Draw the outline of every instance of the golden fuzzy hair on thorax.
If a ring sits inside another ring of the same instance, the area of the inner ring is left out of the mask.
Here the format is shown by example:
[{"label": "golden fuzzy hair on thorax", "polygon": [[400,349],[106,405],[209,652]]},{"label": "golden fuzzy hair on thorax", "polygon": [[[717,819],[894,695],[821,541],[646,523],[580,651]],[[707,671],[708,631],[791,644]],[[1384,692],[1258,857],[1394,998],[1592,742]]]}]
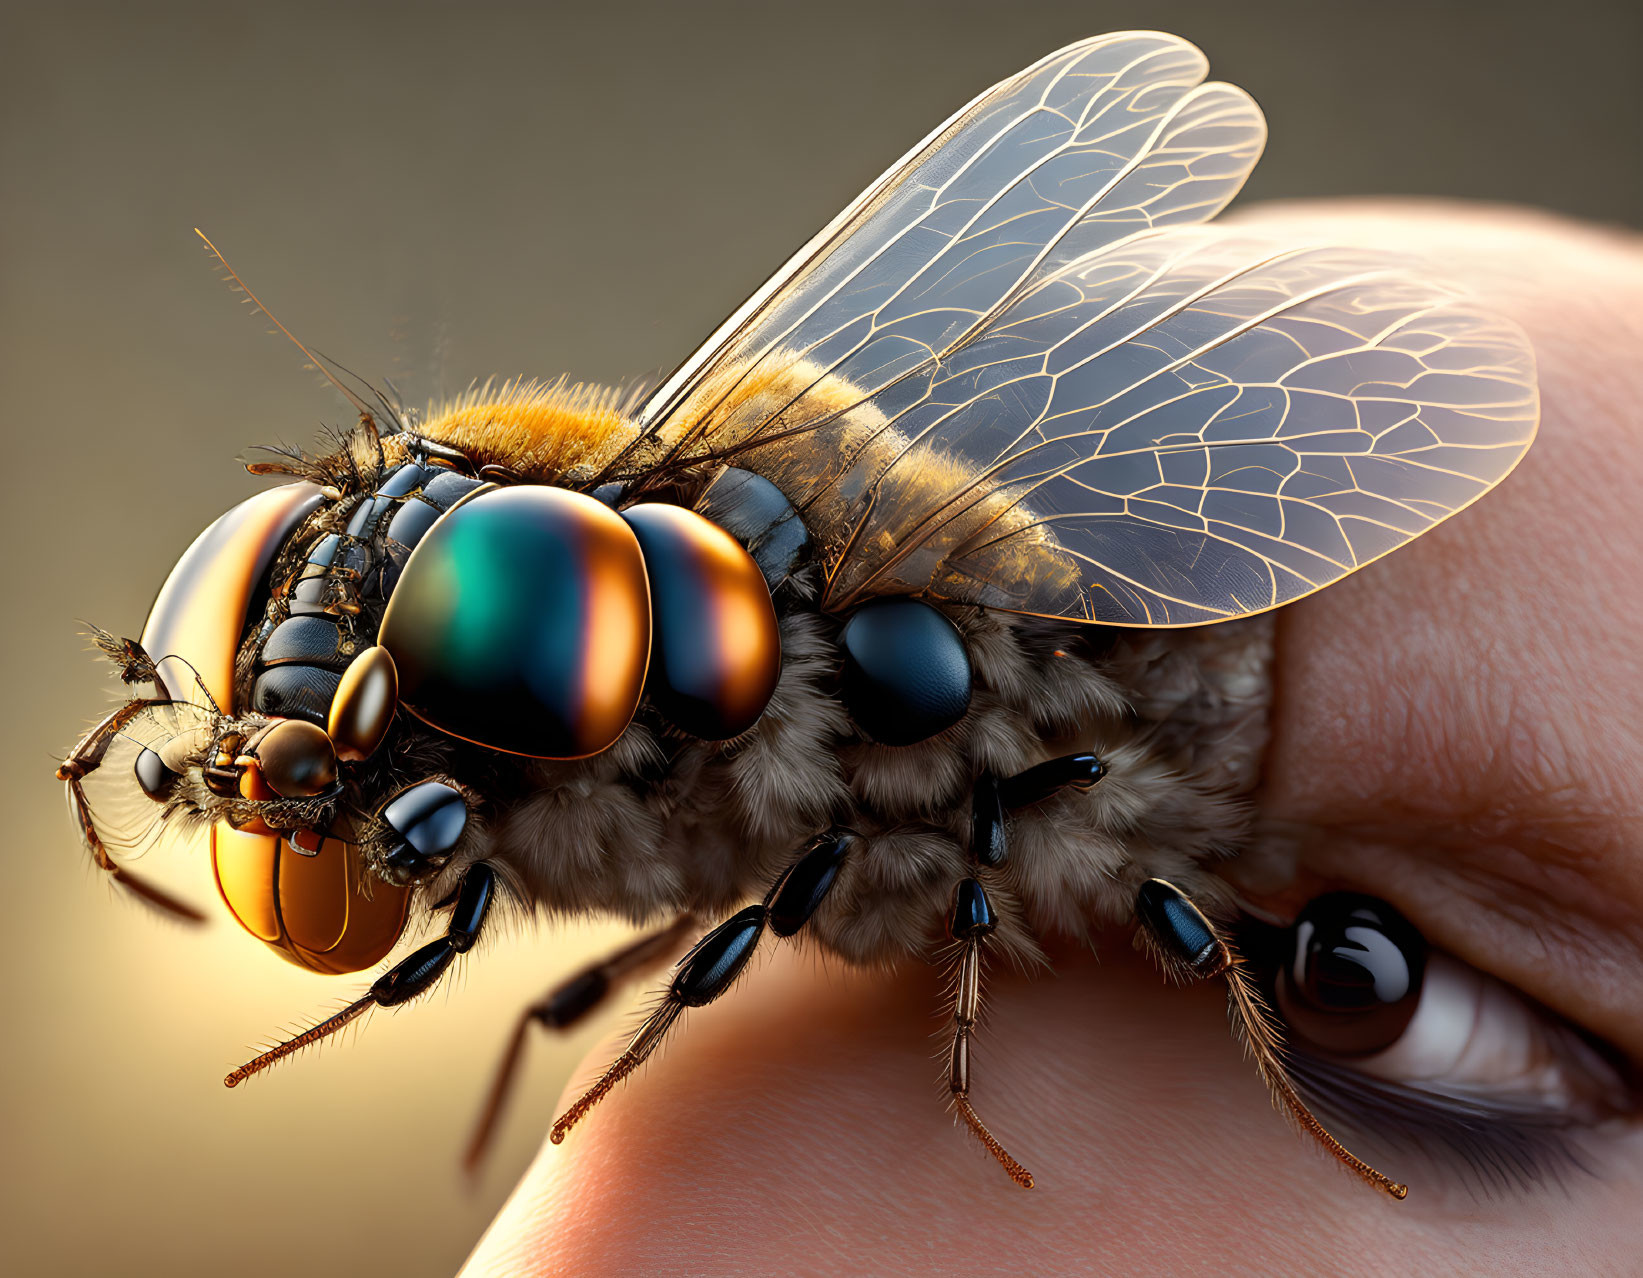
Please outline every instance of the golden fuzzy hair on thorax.
[{"label": "golden fuzzy hair on thorax", "polygon": [[563,377],[552,381],[517,378],[498,383],[491,379],[473,386],[459,396],[430,407],[417,433],[426,439],[455,448],[481,464],[502,465],[529,480],[546,483],[570,481],[599,472],[636,436],[630,414],[638,397],[635,391],[570,381]]},{"label": "golden fuzzy hair on thorax", "polygon": [[[903,434],[858,386],[801,357],[729,364],[707,376],[641,448],[621,456],[637,437],[636,412],[643,393],[560,380],[487,381],[430,410],[418,434],[464,452],[479,465],[500,464],[528,481],[576,486],[602,473],[620,457],[632,472],[671,455],[673,466],[726,463],[746,467],[770,480],[795,503],[829,566],[857,538],[851,579],[830,580],[825,606],[842,607],[875,594],[923,593],[934,599],[1005,606],[1027,581],[1053,581],[1059,594],[1077,596],[1078,569],[1019,493],[988,487],[975,462]],[[984,542],[990,545],[985,563],[965,564],[965,547]]]},{"label": "golden fuzzy hair on thorax", "polygon": [[[982,465],[921,438],[910,438],[861,387],[805,358],[729,364],[705,379],[675,413],[660,441],[668,445],[688,433],[693,439],[683,452],[743,466],[772,481],[798,508],[829,565],[851,545],[853,572],[829,582],[824,606],[841,608],[879,594],[922,593],[933,599],[1000,606],[1032,579],[1070,597],[1078,596],[1079,568],[1020,492],[989,482]],[[984,562],[964,563],[966,548],[988,543]]]}]

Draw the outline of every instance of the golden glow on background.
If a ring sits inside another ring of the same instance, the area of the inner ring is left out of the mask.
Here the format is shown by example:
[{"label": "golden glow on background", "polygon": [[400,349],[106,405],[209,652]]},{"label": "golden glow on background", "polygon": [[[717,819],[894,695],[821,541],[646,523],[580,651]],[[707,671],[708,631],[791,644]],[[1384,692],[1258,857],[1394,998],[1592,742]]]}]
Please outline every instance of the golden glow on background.
[{"label": "golden glow on background", "polygon": [[76,617],[134,635],[173,559],[226,507],[261,486],[234,466],[255,441],[310,443],[318,425],[352,420],[341,401],[213,279],[191,228],[201,226],[294,333],[367,375],[394,377],[415,400],[458,393],[474,376],[522,373],[616,381],[669,368],[860,187],[975,92],[1078,36],[1139,25],[1176,31],[1204,46],[1218,76],[1249,88],[1270,110],[1273,140],[1248,197],[1401,191],[1515,199],[1635,223],[1643,213],[1634,167],[1611,161],[1643,149],[1636,13],[1626,2],[1563,5],[1496,3],[1482,25],[1473,6],[1170,3],[845,3],[814,5],[483,6],[407,12],[403,6],[40,6],[7,12],[1,81],[0,392],[6,435],[3,522],[8,1019],[1,1060],[0,1268],[11,1274],[450,1275],[538,1144],[575,1062],[625,1019],[617,1012],[559,1044],[537,1039],[489,1172],[471,1192],[455,1166],[469,1122],[519,1007],[624,931],[592,925],[493,936],[428,1000],[229,1092],[219,1080],[270,1032],[335,1007],[367,981],[314,976],[282,962],[220,912],[205,847],[158,849],[144,865],[216,915],[210,928],[189,932],[115,896],[77,845],[50,768],[107,704],[113,679],[76,634]]}]

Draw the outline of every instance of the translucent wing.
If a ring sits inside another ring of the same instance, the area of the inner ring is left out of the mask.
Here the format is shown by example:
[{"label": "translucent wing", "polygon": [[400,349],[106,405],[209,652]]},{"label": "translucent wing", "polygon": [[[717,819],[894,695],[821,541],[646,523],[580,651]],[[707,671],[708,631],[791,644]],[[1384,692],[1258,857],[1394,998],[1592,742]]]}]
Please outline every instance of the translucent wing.
[{"label": "translucent wing", "polygon": [[776,480],[823,542],[832,610],[881,593],[916,593],[1020,611],[1141,627],[1199,624],[1264,610],[1315,590],[1425,530],[1497,483],[1527,448],[1537,419],[1532,362],[1522,334],[1371,257],[1326,249],[1279,254],[1251,239],[1168,225],[1209,217],[1238,189],[1258,154],[1264,130],[1255,104],[1227,85],[1198,85],[1206,67],[1196,49],[1170,37],[1144,33],[1098,39],[1064,50],[984,95],[914,152],[801,253],[658,392],[641,414],[652,465],[731,459]]},{"label": "translucent wing", "polygon": [[[780,270],[653,394],[638,414],[646,442],[663,445],[670,459],[723,450],[802,427],[818,427],[841,408],[833,388],[792,381],[799,367],[845,379],[862,399],[902,379],[919,380],[927,365],[977,332],[1030,278],[1145,228],[1206,219],[1230,201],[1257,160],[1266,134],[1259,108],[1242,91],[1225,84],[1201,84],[1208,64],[1198,49],[1172,36],[1142,31],[1094,38],[1063,49],[981,95],[890,169]],[[789,388],[788,397],[758,420],[746,402],[774,382]]]},{"label": "translucent wing", "polygon": [[918,402],[873,401],[871,423],[859,413],[849,469],[811,500],[835,506],[851,533],[831,566],[827,606],[843,607],[866,594],[916,592],[1014,610],[1133,626],[1197,625],[1270,609],[1317,590],[1418,535],[1488,491],[1517,463],[1533,438],[1538,413],[1532,356],[1522,332],[1370,255],[1326,248],[1279,253],[1257,240],[1197,229],[1142,236],[1053,273],[1011,304],[976,340],[949,356]]}]

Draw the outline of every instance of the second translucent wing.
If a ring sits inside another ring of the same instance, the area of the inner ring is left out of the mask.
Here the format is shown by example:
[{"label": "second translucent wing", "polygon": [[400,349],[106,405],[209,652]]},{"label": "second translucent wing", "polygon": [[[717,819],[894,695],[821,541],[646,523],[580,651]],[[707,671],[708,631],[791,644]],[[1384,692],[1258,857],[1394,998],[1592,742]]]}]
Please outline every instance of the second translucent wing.
[{"label": "second translucent wing", "polygon": [[1468,504],[1508,473],[1532,440],[1537,414],[1531,353],[1518,331],[1371,257],[1328,249],[1283,253],[1248,239],[1179,225],[1210,217],[1241,187],[1265,140],[1260,110],[1239,89],[1201,82],[1207,66],[1192,45],[1156,33],[1129,33],[1075,44],[984,94],[885,175],[756,294],[640,411],[641,436],[620,458],[633,478],[720,460],[765,473],[792,499],[822,544],[828,577],[824,607],[840,610],[874,594],[914,593],[1030,613],[1133,626],[1197,625],[1273,608],[1338,579]]},{"label": "second translucent wing", "polygon": [[[869,594],[914,592],[1019,611],[1135,626],[1194,625],[1267,610],[1316,590],[1411,539],[1483,494],[1513,468],[1532,440],[1538,415],[1532,357],[1522,332],[1373,256],[1326,248],[1280,253],[1258,241],[1205,229],[1145,235],[1052,274],[1012,304],[975,340],[943,361],[928,394],[904,401],[883,394],[857,413],[848,469],[809,498],[815,514],[849,529],[831,561],[826,606],[840,609]],[[771,450],[753,466],[790,467]]]}]

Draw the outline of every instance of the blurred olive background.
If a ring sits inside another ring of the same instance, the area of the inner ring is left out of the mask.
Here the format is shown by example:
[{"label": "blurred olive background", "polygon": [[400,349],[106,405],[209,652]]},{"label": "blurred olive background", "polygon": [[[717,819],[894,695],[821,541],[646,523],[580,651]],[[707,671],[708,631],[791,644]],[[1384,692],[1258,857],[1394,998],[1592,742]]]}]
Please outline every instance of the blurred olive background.
[{"label": "blurred olive background", "polygon": [[[197,932],[164,923],[109,890],[77,846],[49,768],[112,694],[76,628],[80,617],[135,635],[164,571],[201,526],[257,485],[234,462],[254,441],[309,440],[321,424],[349,421],[344,405],[214,279],[190,228],[202,226],[281,319],[317,348],[420,399],[496,372],[623,380],[663,371],[883,166],[979,89],[1073,38],[1109,29],[1158,26],[1190,37],[1267,108],[1273,137],[1251,198],[1404,192],[1511,200],[1635,226],[1643,217],[1643,18],[1636,3],[819,3],[803,4],[6,6],[0,41],[1,388],[6,437],[0,511],[4,526],[7,1028],[2,1069],[0,1265],[12,1274],[450,1274],[536,1147],[566,1079],[619,1013],[560,1043],[538,1042],[495,1162],[474,1186],[455,1167],[463,1134],[517,1008],[621,931],[597,922],[497,938],[430,1001],[231,1093],[218,1082],[247,1046],[360,988],[289,968],[222,918]],[[198,901],[214,903],[202,848],[157,850],[145,862]]]}]

